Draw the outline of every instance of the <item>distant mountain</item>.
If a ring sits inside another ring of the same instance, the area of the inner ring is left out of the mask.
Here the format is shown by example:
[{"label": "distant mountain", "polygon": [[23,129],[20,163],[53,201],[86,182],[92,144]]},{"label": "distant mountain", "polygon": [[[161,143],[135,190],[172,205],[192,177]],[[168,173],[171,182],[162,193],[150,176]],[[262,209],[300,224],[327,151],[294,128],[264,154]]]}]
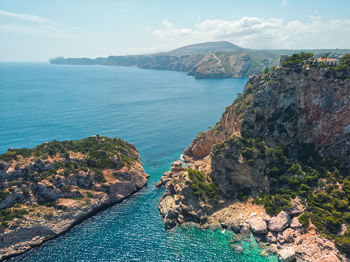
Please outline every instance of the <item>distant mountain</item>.
[{"label": "distant mountain", "polygon": [[226,41],[219,41],[217,42],[208,42],[196,44],[189,45],[175,49],[171,51],[167,52],[167,54],[177,56],[187,55],[202,54],[206,54],[216,52],[224,52],[235,51],[243,48],[236,45]]},{"label": "distant mountain", "polygon": [[65,58],[61,57],[49,60],[53,64],[80,65],[98,65],[121,66],[136,66],[140,68],[151,69],[166,70],[183,71],[197,78],[236,78],[247,77],[251,75],[258,74],[266,67],[270,68],[278,64],[279,56],[282,54],[290,55],[302,51],[311,52],[318,56],[327,52],[330,57],[338,58],[346,53],[350,53],[350,49],[326,49],[304,50],[274,50],[270,49],[264,50],[245,49],[226,41],[219,42],[209,42],[185,46],[167,52],[145,55],[112,56],[95,58]]}]

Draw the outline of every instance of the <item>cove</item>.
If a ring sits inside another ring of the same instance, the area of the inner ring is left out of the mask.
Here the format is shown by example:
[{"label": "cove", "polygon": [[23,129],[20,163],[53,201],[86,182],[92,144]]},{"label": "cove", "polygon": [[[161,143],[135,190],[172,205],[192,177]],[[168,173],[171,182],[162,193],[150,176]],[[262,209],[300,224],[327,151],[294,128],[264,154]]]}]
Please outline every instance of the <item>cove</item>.
[{"label": "cove", "polygon": [[194,228],[180,229],[169,232],[165,230],[157,205],[164,190],[153,187],[161,176],[180,155],[195,137],[197,133],[215,125],[227,105],[231,104],[238,92],[242,92],[246,79],[225,79],[197,80],[180,72],[145,70],[131,67],[79,66],[57,66],[41,63],[0,63],[0,153],[5,152],[9,148],[33,147],[46,141],[77,139],[97,134],[113,137],[120,137],[136,145],[140,152],[145,169],[151,176],[147,187],[129,199],[92,217],[63,235],[21,256],[11,259],[13,261],[275,261],[274,258],[263,258],[259,256],[259,249],[254,244],[246,244],[244,254],[238,254],[230,248],[228,232],[216,231],[202,231]]}]

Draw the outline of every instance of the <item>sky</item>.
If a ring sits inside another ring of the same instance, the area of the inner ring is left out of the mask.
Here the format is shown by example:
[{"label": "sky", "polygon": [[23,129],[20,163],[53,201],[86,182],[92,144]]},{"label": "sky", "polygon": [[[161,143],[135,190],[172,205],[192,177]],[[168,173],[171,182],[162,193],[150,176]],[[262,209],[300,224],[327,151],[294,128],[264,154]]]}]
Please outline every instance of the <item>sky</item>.
[{"label": "sky", "polygon": [[103,57],[111,55],[144,54],[166,51],[188,44],[213,41],[229,41],[242,47],[262,49],[305,49],[328,48],[350,48],[350,0],[208,0],[178,0],[174,1],[160,0],[0,0],[0,62],[15,61],[46,61],[55,57]]}]

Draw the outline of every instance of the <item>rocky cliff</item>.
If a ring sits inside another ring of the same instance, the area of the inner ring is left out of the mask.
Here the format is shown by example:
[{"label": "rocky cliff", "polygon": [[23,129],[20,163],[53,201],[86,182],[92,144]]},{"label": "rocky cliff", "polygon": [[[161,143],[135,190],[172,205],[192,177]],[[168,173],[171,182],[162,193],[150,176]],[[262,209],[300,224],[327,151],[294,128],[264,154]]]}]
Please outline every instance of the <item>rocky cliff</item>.
[{"label": "rocky cliff", "polygon": [[121,201],[146,185],[148,176],[143,169],[136,147],[118,138],[94,136],[77,141],[55,141],[43,144],[31,149],[10,149],[4,154],[0,155],[0,260],[5,258],[22,253],[42,243],[63,233],[78,223],[99,211]]},{"label": "rocky cliff", "polygon": [[185,167],[180,163],[175,163],[170,171],[164,174],[158,186],[163,185],[167,188],[158,206],[167,228],[193,222],[197,223],[204,227],[218,226],[230,229],[246,237],[251,233],[260,241],[266,244],[269,252],[277,252],[282,261],[292,261],[296,259],[303,261],[335,261],[346,260],[338,250],[348,255],[350,250],[348,223],[350,192],[349,166],[350,138],[349,134],[350,114],[350,71],[339,73],[334,68],[297,66],[288,68],[276,68],[269,73],[251,77],[244,88],[244,93],[239,95],[232,105],[227,107],[220,120],[213,129],[200,134],[185,151]]}]

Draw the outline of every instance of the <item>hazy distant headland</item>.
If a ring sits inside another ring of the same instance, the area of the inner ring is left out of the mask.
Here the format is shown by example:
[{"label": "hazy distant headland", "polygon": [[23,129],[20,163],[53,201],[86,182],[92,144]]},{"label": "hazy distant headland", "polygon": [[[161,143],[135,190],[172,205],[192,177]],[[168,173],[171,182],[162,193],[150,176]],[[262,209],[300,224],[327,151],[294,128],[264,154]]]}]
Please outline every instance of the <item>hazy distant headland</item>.
[{"label": "hazy distant headland", "polygon": [[136,66],[140,68],[151,69],[166,70],[183,71],[197,78],[241,78],[260,73],[266,67],[270,68],[278,64],[279,55],[283,54],[290,55],[299,51],[311,52],[318,56],[326,53],[333,58],[338,58],[344,54],[350,52],[350,49],[320,49],[304,50],[268,49],[264,50],[260,49],[246,49],[226,41],[209,42],[185,46],[167,52],[145,55],[114,56],[93,58],[66,58],[60,57],[49,60],[51,64],[80,65],[99,65],[122,66]]}]

